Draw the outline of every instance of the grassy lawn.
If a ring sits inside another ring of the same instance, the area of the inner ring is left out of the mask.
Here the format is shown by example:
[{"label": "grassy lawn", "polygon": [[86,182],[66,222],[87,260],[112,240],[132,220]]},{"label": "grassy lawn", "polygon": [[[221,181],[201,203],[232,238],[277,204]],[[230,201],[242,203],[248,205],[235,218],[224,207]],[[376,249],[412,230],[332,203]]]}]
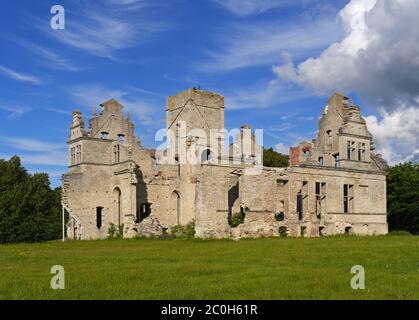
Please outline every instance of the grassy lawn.
[{"label": "grassy lawn", "polygon": [[[419,299],[419,236],[382,236],[377,237],[339,237],[310,239],[298,238],[265,239],[234,241],[166,240],[115,240],[72,242],[52,242],[37,244],[0,245],[0,299]],[[54,265],[62,265],[65,269],[65,290],[50,290],[50,268]],[[365,290],[352,290],[349,282],[353,276],[350,272],[352,265],[362,265],[365,269]]]}]

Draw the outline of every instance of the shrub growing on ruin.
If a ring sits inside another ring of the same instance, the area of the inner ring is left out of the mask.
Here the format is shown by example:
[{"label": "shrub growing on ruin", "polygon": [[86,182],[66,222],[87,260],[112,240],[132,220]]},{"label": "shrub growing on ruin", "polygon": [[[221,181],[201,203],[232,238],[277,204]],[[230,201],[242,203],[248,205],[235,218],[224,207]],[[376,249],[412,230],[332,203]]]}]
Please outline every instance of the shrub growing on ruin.
[{"label": "shrub growing on ruin", "polygon": [[178,225],[174,226],[171,230],[171,234],[176,238],[185,239],[193,239],[195,236],[195,223],[196,222],[192,221],[186,225]]},{"label": "shrub growing on ruin", "polygon": [[244,223],[245,217],[245,213],[241,212],[233,214],[233,215],[230,220],[230,226],[233,227],[237,227],[239,225]]},{"label": "shrub growing on ruin", "polygon": [[108,239],[112,239],[115,238],[116,232],[116,228],[115,224],[111,223],[110,223],[107,231],[108,237]]},{"label": "shrub growing on ruin", "polygon": [[280,228],[279,226],[279,231],[280,237],[287,237],[288,233],[288,230],[286,226],[281,226]]},{"label": "shrub growing on ruin", "polygon": [[106,238],[111,239],[122,239],[123,237],[124,224],[123,224],[118,227],[113,223],[110,223],[107,231],[108,237]]}]

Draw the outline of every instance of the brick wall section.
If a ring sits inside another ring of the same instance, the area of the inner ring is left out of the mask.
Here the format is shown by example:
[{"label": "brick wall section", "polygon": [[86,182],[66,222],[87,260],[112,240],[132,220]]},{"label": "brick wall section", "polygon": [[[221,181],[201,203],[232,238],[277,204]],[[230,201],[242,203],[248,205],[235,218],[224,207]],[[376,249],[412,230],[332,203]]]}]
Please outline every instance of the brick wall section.
[{"label": "brick wall section", "polygon": [[290,147],[290,163],[291,167],[297,166],[299,163],[299,147]]}]

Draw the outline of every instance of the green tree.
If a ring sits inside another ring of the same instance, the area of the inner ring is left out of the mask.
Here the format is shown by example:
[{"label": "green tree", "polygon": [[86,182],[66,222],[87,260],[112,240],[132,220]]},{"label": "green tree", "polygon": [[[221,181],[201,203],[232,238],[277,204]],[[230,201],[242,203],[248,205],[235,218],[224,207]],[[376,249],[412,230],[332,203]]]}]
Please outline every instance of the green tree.
[{"label": "green tree", "polygon": [[390,231],[399,230],[405,230],[415,234],[419,234],[419,165],[417,164],[405,163],[388,168],[387,185],[387,197],[389,220],[389,227]]},{"label": "green tree", "polygon": [[269,167],[288,167],[289,165],[289,157],[286,155],[281,154],[273,150],[273,148],[265,149],[264,147],[263,154],[263,162],[264,166]]},{"label": "green tree", "polygon": [[30,174],[22,167],[19,157],[15,156],[8,161],[0,159],[0,243],[31,242],[36,242],[57,239],[61,236],[60,189],[51,190],[50,183],[48,175],[44,173]]}]

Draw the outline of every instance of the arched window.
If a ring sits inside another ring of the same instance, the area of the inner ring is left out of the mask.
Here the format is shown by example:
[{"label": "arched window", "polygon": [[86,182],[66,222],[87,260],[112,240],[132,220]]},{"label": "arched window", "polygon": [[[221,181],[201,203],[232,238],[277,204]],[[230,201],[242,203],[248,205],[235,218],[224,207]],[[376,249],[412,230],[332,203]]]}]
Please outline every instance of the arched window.
[{"label": "arched window", "polygon": [[175,218],[176,222],[179,226],[181,219],[182,209],[182,205],[181,198],[179,192],[175,191],[174,191],[171,196],[171,206],[172,214]]},{"label": "arched window", "polygon": [[206,149],[202,152],[201,157],[201,163],[208,162],[206,161],[210,161],[214,158],[213,157],[212,153],[210,149]]},{"label": "arched window", "polygon": [[121,191],[118,187],[114,189],[113,194],[113,206],[114,206],[113,210],[114,220],[116,223],[115,223],[118,227],[122,225],[123,221],[122,220],[122,210],[121,195]]},{"label": "arched window", "polygon": [[327,144],[331,144],[333,143],[333,139],[332,130],[328,130],[326,131],[327,137]]},{"label": "arched window", "polygon": [[345,229],[345,234],[348,235],[353,235],[353,227],[349,226],[348,225]]},{"label": "arched window", "polygon": [[114,157],[114,163],[119,163],[120,161],[120,145],[118,144],[116,145],[114,145],[114,151],[113,149]]},{"label": "arched window", "polygon": [[118,140],[120,144],[124,144],[125,142],[125,135],[123,134],[118,134]]},{"label": "arched window", "polygon": [[76,161],[78,164],[82,162],[82,152],[81,145],[78,145],[76,149]]}]

